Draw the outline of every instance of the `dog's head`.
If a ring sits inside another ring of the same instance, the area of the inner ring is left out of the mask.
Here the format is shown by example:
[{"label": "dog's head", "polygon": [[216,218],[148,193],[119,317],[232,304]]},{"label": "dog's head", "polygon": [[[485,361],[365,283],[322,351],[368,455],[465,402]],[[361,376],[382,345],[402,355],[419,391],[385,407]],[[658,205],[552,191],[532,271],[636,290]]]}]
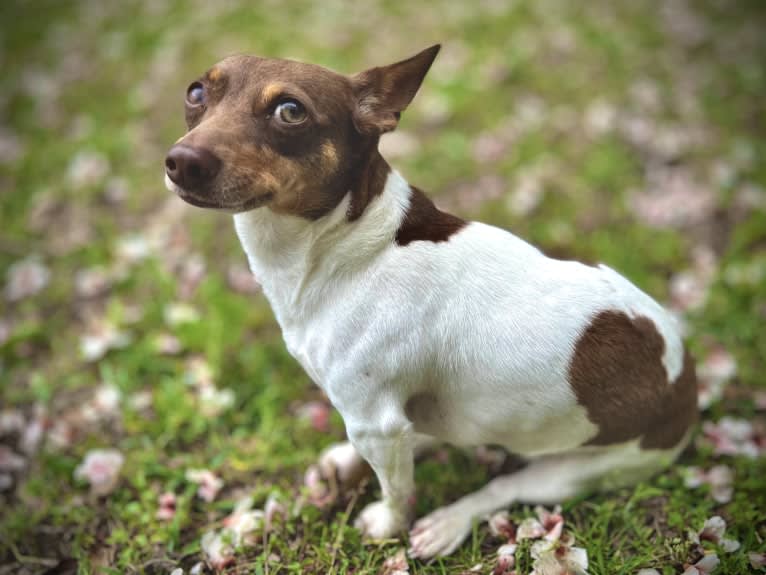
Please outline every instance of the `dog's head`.
[{"label": "dog's head", "polygon": [[238,55],[224,59],[188,87],[185,99],[185,112],[188,131],[170,150],[165,161],[167,186],[192,205],[240,212],[266,205],[275,211],[312,219],[320,217],[334,208],[368,171],[369,159],[376,154],[379,135],[395,128],[401,113],[412,100],[440,48],[436,45],[406,60],[387,66],[373,68],[349,77],[318,66],[294,61]]}]

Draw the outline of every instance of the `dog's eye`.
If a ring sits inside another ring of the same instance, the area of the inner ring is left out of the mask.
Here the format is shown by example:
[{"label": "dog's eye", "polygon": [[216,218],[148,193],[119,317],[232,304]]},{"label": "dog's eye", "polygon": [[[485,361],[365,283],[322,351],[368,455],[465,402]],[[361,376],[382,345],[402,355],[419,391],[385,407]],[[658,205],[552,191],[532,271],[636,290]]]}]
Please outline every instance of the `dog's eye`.
[{"label": "dog's eye", "polygon": [[205,95],[204,86],[199,82],[193,82],[187,90],[186,101],[191,106],[199,106],[204,104],[205,100]]},{"label": "dog's eye", "polygon": [[303,122],[307,117],[307,113],[302,104],[294,100],[286,100],[278,104],[278,105],[275,109],[275,115],[282,121],[289,124],[297,124]]}]

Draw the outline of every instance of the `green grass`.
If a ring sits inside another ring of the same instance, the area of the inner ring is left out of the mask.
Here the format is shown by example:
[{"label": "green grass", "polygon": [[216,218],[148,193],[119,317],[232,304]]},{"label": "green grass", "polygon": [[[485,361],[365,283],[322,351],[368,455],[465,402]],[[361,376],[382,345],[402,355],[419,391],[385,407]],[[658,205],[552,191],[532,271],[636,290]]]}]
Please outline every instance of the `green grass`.
[{"label": "green grass", "polygon": [[[165,573],[200,561],[200,535],[219,524],[241,493],[252,493],[260,506],[273,491],[289,502],[300,496],[304,472],[324,446],[344,438],[342,420],[333,414],[328,433],[317,433],[296,409],[319,394],[286,349],[264,296],[236,292],[226,283],[228,269],[246,263],[227,216],[189,209],[167,194],[161,180],[164,152],[183,131],[182,95],[187,84],[224,55],[241,51],[313,61],[348,73],[402,58],[440,40],[445,48],[400,127],[419,143],[415,152],[391,161],[408,179],[467,216],[505,227],[558,256],[608,263],[661,301],[668,301],[670,277],[691,265],[693,248],[705,244],[716,254],[716,273],[705,305],[687,315],[690,345],[700,358],[720,344],[737,359],[738,374],[725,395],[702,419],[734,415],[765,425],[751,395],[766,388],[766,168],[764,10],[759,3],[692,2],[679,15],[651,1],[567,3],[562,1],[501,3],[310,2],[64,2],[11,0],[0,5],[0,126],[19,140],[21,156],[0,163],[0,275],[29,254],[37,254],[53,274],[45,290],[21,301],[0,303],[9,335],[0,339],[0,405],[32,414],[35,405],[47,408],[50,426],[73,417],[101,383],[117,387],[123,399],[113,420],[75,425],[76,437],[61,447],[47,441],[8,491],[0,492],[0,573],[44,573],[56,560],[75,559],[77,573]],[[679,466],[635,487],[564,503],[567,527],[588,552],[592,574],[634,573],[645,566],[676,574],[698,553],[685,537],[712,515],[722,515],[743,548],[722,558],[718,573],[748,573],[747,551],[766,551],[766,464],[763,459],[715,456],[704,446],[686,451]],[[352,518],[379,491],[374,481],[362,492],[345,493],[327,509],[306,505],[270,535],[241,550],[231,573],[376,573],[401,542],[362,543]],[[630,198],[659,164],[687,169],[714,199],[714,209],[692,225],[657,230],[636,215]],[[418,464],[419,515],[482,485],[493,473],[469,453],[451,449]],[[117,490],[96,500],[72,474],[88,449],[116,446],[126,457]],[[461,573],[479,563],[490,573],[500,544],[479,524],[454,556],[428,564],[410,560],[411,574]],[[218,386],[234,391],[235,405],[216,416],[204,416],[186,374],[189,357],[204,357]],[[93,363],[83,360],[78,344],[91,318],[105,317],[131,334],[131,343]],[[683,466],[709,467],[723,461],[735,471],[734,499],[726,505],[715,504],[706,489],[684,488]],[[545,165],[540,204],[526,215],[510,210],[508,201],[521,176]],[[124,268],[104,293],[84,298],[75,291],[76,272],[99,265],[114,271],[118,261]],[[213,504],[201,501],[184,475],[189,468],[211,468],[225,480],[225,488]],[[160,239],[162,247],[134,263],[121,260],[119,244],[131,234]],[[73,158],[86,151],[108,162],[108,171],[87,181],[70,177]],[[616,117],[612,130],[589,130],[584,118],[593,102],[609,103]],[[167,305],[187,301],[202,319],[173,327],[163,320]],[[176,517],[167,523],[156,518],[158,496],[167,490],[178,496]],[[505,190],[499,197],[472,196],[482,175],[499,178]],[[646,143],[633,142],[621,126],[635,117],[651,126]],[[180,355],[158,354],[154,339],[170,332],[182,343]],[[498,142],[503,152],[485,161],[475,151],[479,136]],[[699,135],[673,153],[663,152],[662,139],[687,132]],[[201,258],[207,268],[198,284],[189,278],[192,253]],[[532,570],[527,547],[521,547],[519,574]],[[742,190],[749,186],[762,204],[742,204]],[[137,408],[130,401],[141,393],[149,394],[149,407]],[[529,506],[510,509],[515,521],[531,515]],[[119,199],[106,192],[120,184],[127,190]],[[726,179],[715,176],[723,164],[731,173]],[[16,450],[15,437],[0,438]]]}]

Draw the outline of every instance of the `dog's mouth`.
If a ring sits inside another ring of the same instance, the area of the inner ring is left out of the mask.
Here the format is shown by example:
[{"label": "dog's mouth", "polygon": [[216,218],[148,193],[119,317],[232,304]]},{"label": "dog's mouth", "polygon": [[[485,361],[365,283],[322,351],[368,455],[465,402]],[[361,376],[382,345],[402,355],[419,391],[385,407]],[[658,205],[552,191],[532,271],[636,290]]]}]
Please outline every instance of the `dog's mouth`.
[{"label": "dog's mouth", "polygon": [[273,194],[269,193],[255,197],[236,203],[228,204],[201,197],[175,184],[166,174],[165,177],[165,185],[168,190],[175,193],[184,201],[196,207],[219,210],[236,213],[247,211],[257,208],[265,204],[271,199]]}]

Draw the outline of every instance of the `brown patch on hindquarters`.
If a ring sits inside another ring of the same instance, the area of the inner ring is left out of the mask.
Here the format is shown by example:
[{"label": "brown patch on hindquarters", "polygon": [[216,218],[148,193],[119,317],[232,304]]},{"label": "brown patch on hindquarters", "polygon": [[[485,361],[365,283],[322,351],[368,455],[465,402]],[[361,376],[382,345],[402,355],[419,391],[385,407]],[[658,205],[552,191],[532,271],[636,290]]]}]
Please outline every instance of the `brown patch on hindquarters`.
[{"label": "brown patch on hindquarters", "polygon": [[652,321],[645,317],[631,318],[622,312],[604,311],[597,315],[578,340],[569,368],[569,381],[580,404],[586,409],[590,420],[600,428],[597,435],[588,441],[588,445],[605,445],[624,442],[642,436],[641,447],[648,449],[667,449],[677,446],[697,416],[696,383],[693,360],[687,351],[684,357],[683,369],[674,383],[670,384],[662,359],[665,349],[665,342]]},{"label": "brown patch on hindquarters", "polygon": [[398,245],[405,246],[414,241],[421,241],[440,242],[447,241],[454,234],[458,232],[466,225],[465,221],[456,216],[440,211],[428,197],[419,188],[411,187],[410,203],[405,217],[396,233],[395,240]]}]

